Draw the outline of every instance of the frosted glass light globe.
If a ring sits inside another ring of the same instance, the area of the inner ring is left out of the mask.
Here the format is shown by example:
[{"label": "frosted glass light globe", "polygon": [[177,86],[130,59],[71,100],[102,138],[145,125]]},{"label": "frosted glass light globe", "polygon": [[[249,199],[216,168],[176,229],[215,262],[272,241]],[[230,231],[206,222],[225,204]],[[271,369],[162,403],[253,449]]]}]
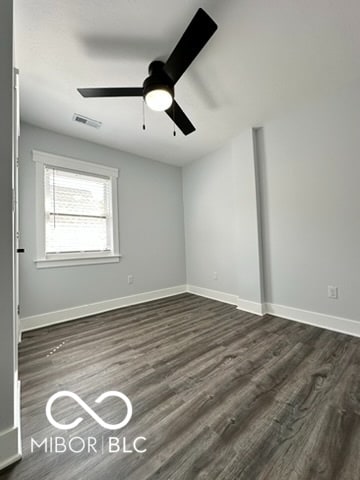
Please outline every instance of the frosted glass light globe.
[{"label": "frosted glass light globe", "polygon": [[149,108],[155,111],[163,111],[168,109],[171,105],[173,101],[173,98],[169,91],[162,89],[155,89],[148,92],[145,97],[145,101]]}]

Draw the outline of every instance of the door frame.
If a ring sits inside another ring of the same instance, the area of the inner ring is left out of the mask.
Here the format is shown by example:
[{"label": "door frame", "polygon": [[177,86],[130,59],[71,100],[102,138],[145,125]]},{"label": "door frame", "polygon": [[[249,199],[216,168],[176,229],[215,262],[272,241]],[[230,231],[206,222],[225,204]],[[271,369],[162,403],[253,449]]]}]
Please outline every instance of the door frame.
[{"label": "door frame", "polygon": [[21,455],[21,428],[20,383],[18,369],[18,344],[21,340],[20,321],[19,315],[20,311],[19,271],[19,255],[18,251],[20,243],[19,218],[18,185],[19,153],[20,121],[20,107],[19,84],[19,70],[14,67],[13,76],[13,86],[14,90],[13,101],[13,155],[12,178],[12,190],[13,236],[13,323],[14,347],[14,423],[18,430],[18,447],[20,457]]}]

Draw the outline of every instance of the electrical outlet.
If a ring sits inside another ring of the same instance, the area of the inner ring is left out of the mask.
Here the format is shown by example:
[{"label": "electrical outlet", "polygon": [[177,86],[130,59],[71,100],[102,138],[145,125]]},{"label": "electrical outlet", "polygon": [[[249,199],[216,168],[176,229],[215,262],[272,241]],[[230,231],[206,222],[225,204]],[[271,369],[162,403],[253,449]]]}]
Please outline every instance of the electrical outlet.
[{"label": "electrical outlet", "polygon": [[217,272],[214,271],[213,274],[213,279],[216,280],[218,279],[218,275]]},{"label": "electrical outlet", "polygon": [[128,284],[130,285],[134,283],[134,277],[131,273],[131,275],[128,275]]},{"label": "electrical outlet", "polygon": [[338,297],[338,287],[334,286],[328,286],[328,298],[335,299],[339,298]]}]

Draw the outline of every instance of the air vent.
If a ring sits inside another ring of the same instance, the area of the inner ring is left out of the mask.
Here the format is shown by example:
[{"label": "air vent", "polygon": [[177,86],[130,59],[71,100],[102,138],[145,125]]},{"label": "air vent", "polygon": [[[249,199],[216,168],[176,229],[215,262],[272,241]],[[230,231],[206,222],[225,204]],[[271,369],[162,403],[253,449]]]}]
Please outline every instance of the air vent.
[{"label": "air vent", "polygon": [[97,121],[81,115],[75,113],[73,116],[73,121],[86,125],[96,128],[100,128],[102,124],[102,122]]}]

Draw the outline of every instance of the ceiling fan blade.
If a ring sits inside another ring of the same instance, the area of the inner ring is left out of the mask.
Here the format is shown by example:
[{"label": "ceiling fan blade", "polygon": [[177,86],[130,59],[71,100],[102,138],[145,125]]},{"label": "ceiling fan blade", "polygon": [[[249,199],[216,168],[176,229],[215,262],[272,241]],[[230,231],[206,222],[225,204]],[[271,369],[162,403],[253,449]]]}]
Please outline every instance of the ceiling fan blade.
[{"label": "ceiling fan blade", "polygon": [[79,88],[78,90],[81,95],[86,98],[91,97],[130,97],[143,96],[143,87],[123,87],[125,88],[117,87],[101,87],[99,88]]},{"label": "ceiling fan blade", "polygon": [[175,100],[174,100],[170,108],[165,111],[168,116],[172,119],[177,126],[183,133],[185,135],[189,134],[196,130],[194,126],[180,107]]},{"label": "ceiling fan blade", "polygon": [[189,25],[165,64],[164,69],[167,74],[175,84],[190,65],[217,29],[217,25],[205,11],[201,8],[199,8]]}]

